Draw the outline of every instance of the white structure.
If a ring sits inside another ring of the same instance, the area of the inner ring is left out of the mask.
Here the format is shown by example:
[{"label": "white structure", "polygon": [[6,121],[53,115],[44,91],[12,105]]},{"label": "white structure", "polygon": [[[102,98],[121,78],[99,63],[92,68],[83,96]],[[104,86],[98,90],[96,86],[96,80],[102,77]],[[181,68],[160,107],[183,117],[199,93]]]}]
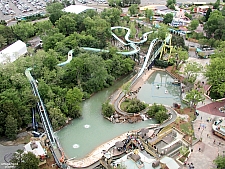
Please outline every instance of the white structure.
[{"label": "white structure", "polygon": [[25,43],[20,40],[17,41],[8,47],[1,51],[0,52],[0,64],[4,64],[8,63],[13,62],[21,56],[27,53],[27,48]]},{"label": "white structure", "polygon": [[81,5],[71,5],[63,9],[64,12],[66,12],[78,14],[86,11],[87,10],[98,10],[95,8]]},{"label": "white structure", "polygon": [[42,146],[41,147],[40,141],[32,141],[30,142],[24,146],[24,150],[25,154],[26,152],[30,152],[33,153],[36,157],[41,156],[47,155],[46,154],[46,153]]}]

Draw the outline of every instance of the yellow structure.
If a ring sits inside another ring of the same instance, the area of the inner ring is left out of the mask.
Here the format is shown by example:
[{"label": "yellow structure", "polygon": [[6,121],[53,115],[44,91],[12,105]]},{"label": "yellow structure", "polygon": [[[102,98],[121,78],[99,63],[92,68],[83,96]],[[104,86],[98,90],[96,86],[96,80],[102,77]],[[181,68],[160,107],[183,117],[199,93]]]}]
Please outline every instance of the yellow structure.
[{"label": "yellow structure", "polygon": [[139,8],[140,11],[145,11],[146,9],[150,9],[154,11],[157,10],[164,9],[168,8],[164,5],[147,5],[149,6],[144,6]]},{"label": "yellow structure", "polygon": [[[160,59],[168,60],[171,56],[172,48],[173,50],[172,41],[171,43],[172,39],[172,34],[170,34],[168,35],[167,33],[166,37],[167,37],[164,41],[164,42],[160,55]],[[164,56],[167,52],[168,55],[168,50],[167,50],[169,47],[169,56],[168,57],[164,57],[163,59],[163,54]]]}]

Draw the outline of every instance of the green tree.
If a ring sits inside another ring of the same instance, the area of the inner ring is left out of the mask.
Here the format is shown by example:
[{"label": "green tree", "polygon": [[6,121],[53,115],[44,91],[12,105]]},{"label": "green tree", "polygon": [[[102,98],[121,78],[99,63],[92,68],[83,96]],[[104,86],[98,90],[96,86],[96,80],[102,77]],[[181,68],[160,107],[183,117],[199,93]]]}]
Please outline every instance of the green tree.
[{"label": "green tree", "polygon": [[106,102],[102,104],[102,112],[104,116],[109,117],[110,117],[114,114],[115,110],[113,106],[114,105],[112,105],[108,102]]},{"label": "green tree", "polygon": [[192,31],[196,30],[196,29],[198,26],[199,25],[199,21],[195,19],[196,20],[192,20],[189,26],[189,29]]},{"label": "green tree", "polygon": [[129,8],[128,10],[131,16],[134,16],[132,15],[138,14],[138,5],[136,4],[132,4]]},{"label": "green tree", "polygon": [[97,39],[98,41],[99,42],[95,44],[96,49],[97,48],[101,48],[101,49],[107,46],[107,42],[108,40],[111,36],[111,32],[110,25],[107,21],[103,19],[98,16],[94,16],[93,19],[89,17],[85,18],[83,23],[84,23],[86,30],[86,35],[89,35]]},{"label": "green tree", "polygon": [[173,18],[173,14],[171,13],[166,13],[168,14],[164,15],[163,19],[163,23],[168,24],[172,22]]},{"label": "green tree", "polygon": [[203,66],[202,65],[197,63],[198,62],[194,62],[190,63],[187,63],[184,68],[183,74],[184,74],[188,82],[192,83],[193,84],[196,80],[198,73],[202,72],[203,68]]},{"label": "green tree", "polygon": [[216,0],[216,1],[213,5],[213,9],[219,9],[220,4],[220,0]]},{"label": "green tree", "polygon": [[224,80],[225,74],[225,59],[224,55],[225,49],[225,44],[223,41],[220,46],[216,51],[213,57],[210,62],[210,64],[206,67],[206,71],[205,75],[209,84],[212,85],[211,90],[211,92],[213,92],[217,94],[219,98],[220,98],[224,97],[225,89],[225,78]]},{"label": "green tree", "polygon": [[18,130],[17,129],[17,120],[13,118],[13,117],[12,115],[8,115],[6,118],[5,129],[6,127],[5,132],[5,134],[8,138],[13,140],[16,139],[16,135]]},{"label": "green tree", "polygon": [[35,26],[37,32],[37,36],[38,35],[42,36],[41,35],[47,36],[47,32],[53,28],[53,24],[48,20],[46,21],[37,22],[36,21]]},{"label": "green tree", "polygon": [[16,41],[16,35],[14,34],[12,29],[11,28],[11,27],[4,25],[0,25],[0,35],[4,37],[4,39],[6,39],[7,46],[8,45],[10,45]]},{"label": "green tree", "polygon": [[212,12],[211,12],[210,16],[208,20],[205,24],[204,27],[205,32],[206,30],[206,34],[208,38],[214,37],[216,39],[223,39],[221,40],[225,39],[225,34],[224,30],[225,26],[224,22],[225,18],[220,11],[216,10]]},{"label": "green tree", "polygon": [[178,70],[181,63],[187,60],[188,58],[188,52],[185,50],[179,47],[177,49],[173,49],[172,53],[174,54],[172,54],[173,56],[176,60],[175,64],[176,66],[176,70]]},{"label": "green tree", "polygon": [[54,49],[57,44],[57,42],[63,41],[62,40],[66,37],[61,33],[55,33],[55,34],[47,36],[44,36],[42,40],[43,40],[43,47],[45,51],[48,51],[50,49]]},{"label": "green tree", "polygon": [[199,102],[201,102],[205,100],[205,98],[202,92],[195,89],[192,89],[190,92],[186,93],[186,97],[185,98],[188,102],[189,105],[191,109],[195,108]]},{"label": "green tree", "polygon": [[166,6],[169,7],[171,5],[172,5],[176,4],[176,0],[169,0],[165,1],[167,2]]},{"label": "green tree", "polygon": [[148,21],[152,21],[153,20],[152,16],[153,18],[154,14],[153,10],[149,9],[146,9],[145,12],[145,16],[147,20]]},{"label": "green tree", "polygon": [[214,162],[218,169],[224,169],[225,167],[225,156],[221,155],[217,157],[214,161]]},{"label": "green tree", "polygon": [[209,18],[212,11],[211,7],[210,9],[209,7],[208,9],[205,16],[205,22],[207,22]]},{"label": "green tree", "polygon": [[180,150],[180,154],[184,156],[187,152],[188,154],[189,149],[187,148],[188,147],[182,146]]},{"label": "green tree", "polygon": [[33,24],[26,22],[19,22],[21,23],[12,26],[12,29],[14,33],[18,38],[19,39],[23,40],[21,41],[25,41],[29,38],[34,36],[35,34],[35,30]]},{"label": "green tree", "polygon": [[165,39],[169,32],[168,27],[167,25],[162,25],[164,24],[160,25],[160,27],[157,32],[157,37],[162,40],[164,40]]},{"label": "green tree", "polygon": [[185,11],[185,16],[191,20],[192,20],[192,14],[190,14],[186,12]]},{"label": "green tree", "polygon": [[66,118],[64,114],[62,113],[60,109],[56,108],[51,108],[49,111],[49,113],[52,125],[54,129],[57,129],[62,126],[66,124]]},{"label": "green tree", "polygon": [[7,41],[1,34],[0,36],[0,48],[4,47],[7,43]]},{"label": "green tree", "polygon": [[75,32],[76,30],[76,14],[66,14],[68,15],[64,15],[60,18],[59,19],[59,20],[55,22],[56,27],[59,29],[60,33],[65,34],[63,35],[67,36]]},{"label": "green tree", "polygon": [[163,111],[158,111],[155,115],[155,117],[153,118],[157,119],[155,120],[161,124],[163,122],[167,119],[168,119],[169,115],[168,116],[167,112]]},{"label": "green tree", "polygon": [[32,153],[30,152],[26,153],[25,154],[23,150],[17,150],[16,154],[15,152],[13,156],[13,157],[10,162],[18,165],[13,166],[16,168],[14,169],[38,169],[39,167],[38,168],[39,163],[39,159]]},{"label": "green tree", "polygon": [[107,22],[111,23],[111,25],[112,27],[118,25],[120,21],[120,16],[122,12],[122,11],[116,8],[110,8],[112,9],[105,8],[101,13],[101,18],[105,19]]},{"label": "green tree", "polygon": [[72,88],[74,89],[69,89],[66,95],[66,104],[68,108],[67,116],[71,117],[72,118],[79,117],[81,116],[80,112],[81,108],[80,102],[81,103],[83,95],[81,91],[76,87]]},{"label": "green tree", "polygon": [[179,47],[178,48],[173,50],[173,53],[176,52],[175,54],[176,64],[176,70],[178,70],[181,63],[187,60],[188,58],[188,52]]},{"label": "green tree", "polygon": [[62,4],[63,3],[57,2],[53,2],[55,3],[49,3],[47,7],[46,6],[46,11],[50,14],[49,19],[52,23],[54,25],[57,20],[64,14],[62,10],[64,7]]},{"label": "green tree", "polygon": [[168,119],[169,115],[167,113],[167,108],[166,110],[165,106],[156,104],[155,102],[152,106],[150,106],[148,111],[147,112],[148,116],[156,119],[157,121],[157,122],[161,123],[167,119]]}]

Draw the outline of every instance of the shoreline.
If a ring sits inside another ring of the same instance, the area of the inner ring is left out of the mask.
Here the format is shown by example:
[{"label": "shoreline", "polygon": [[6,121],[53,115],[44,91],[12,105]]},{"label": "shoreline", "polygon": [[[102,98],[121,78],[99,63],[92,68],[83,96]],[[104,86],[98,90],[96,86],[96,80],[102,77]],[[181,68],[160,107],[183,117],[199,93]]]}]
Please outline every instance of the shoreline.
[{"label": "shoreline", "polygon": [[[66,161],[67,165],[74,167],[86,167],[90,166],[99,160],[103,156],[102,152],[103,150],[107,150],[115,145],[116,142],[119,141],[126,139],[127,135],[134,131],[129,132],[129,131],[125,133],[105,143],[104,143],[97,147],[91,152],[88,155],[81,159],[71,158]],[[154,68],[153,69],[147,70],[145,70],[145,71],[133,85],[131,88],[131,90],[136,90],[141,86],[148,80],[152,73],[156,71],[156,70],[160,70],[164,71],[162,69]],[[116,97],[119,90],[121,90],[121,88],[120,88],[114,92],[111,96],[115,96],[110,98],[113,99],[110,101],[114,102],[117,97]]]}]

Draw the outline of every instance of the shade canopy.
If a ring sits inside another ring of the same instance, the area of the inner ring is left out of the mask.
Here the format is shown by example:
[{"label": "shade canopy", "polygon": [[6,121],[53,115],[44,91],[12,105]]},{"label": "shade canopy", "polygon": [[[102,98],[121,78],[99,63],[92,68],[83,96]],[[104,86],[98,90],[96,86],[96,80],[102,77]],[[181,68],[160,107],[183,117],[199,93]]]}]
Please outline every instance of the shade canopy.
[{"label": "shade canopy", "polygon": [[119,141],[115,143],[115,146],[118,148],[120,148],[124,146],[124,143],[121,141]]},{"label": "shade canopy", "polygon": [[149,132],[149,129],[145,128],[142,128],[141,131],[142,134],[145,134]]}]

